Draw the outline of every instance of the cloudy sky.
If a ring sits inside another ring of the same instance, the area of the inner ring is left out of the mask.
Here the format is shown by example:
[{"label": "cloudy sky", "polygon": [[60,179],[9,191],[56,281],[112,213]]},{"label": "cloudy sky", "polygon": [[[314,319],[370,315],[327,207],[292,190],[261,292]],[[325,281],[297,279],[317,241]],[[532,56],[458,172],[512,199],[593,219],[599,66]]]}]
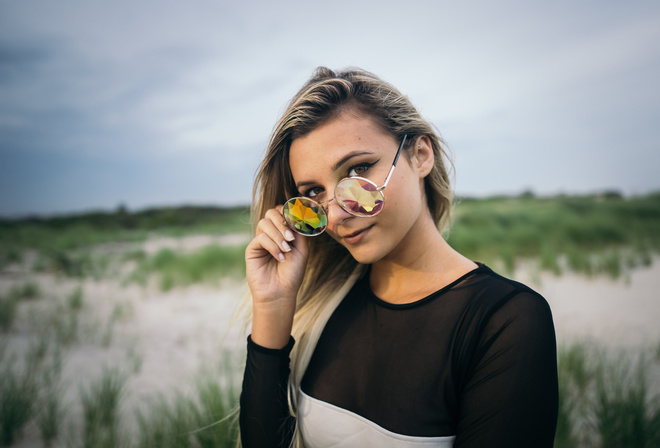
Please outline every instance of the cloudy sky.
[{"label": "cloudy sky", "polygon": [[0,0],[0,216],[78,212],[93,209],[111,210],[122,204],[134,209],[163,204],[248,204],[255,169],[274,124],[285,104],[319,64],[335,68],[358,66],[376,73],[408,95],[427,119],[435,124],[451,147],[456,167],[456,191],[465,195],[516,193],[530,189],[540,194],[585,193],[614,188],[631,195],[660,189],[660,1],[496,1],[388,0],[282,1],[140,0],[87,1],[79,0]]}]

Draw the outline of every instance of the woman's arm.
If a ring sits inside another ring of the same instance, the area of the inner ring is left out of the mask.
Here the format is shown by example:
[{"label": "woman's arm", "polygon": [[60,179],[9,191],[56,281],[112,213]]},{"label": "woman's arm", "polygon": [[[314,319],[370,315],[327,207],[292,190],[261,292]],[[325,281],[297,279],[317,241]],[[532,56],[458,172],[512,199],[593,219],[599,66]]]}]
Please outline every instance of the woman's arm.
[{"label": "woman's arm", "polygon": [[461,387],[459,415],[455,448],[500,447],[514,448],[519,447],[552,448],[556,426],[558,405],[558,394],[555,333],[550,308],[542,297],[530,291],[516,293],[488,317],[470,361],[465,366],[460,374],[465,380]]},{"label": "woman's arm", "polygon": [[267,210],[265,217],[258,222],[255,237],[246,248],[246,275],[252,298],[252,333],[248,340],[248,351],[240,404],[240,419],[241,438],[244,448],[289,447],[294,420],[290,416],[287,397],[287,388],[289,373],[289,355],[293,345],[291,331],[297,295],[303,279],[308,256],[308,247],[304,237],[296,237],[286,224],[279,208]]},{"label": "woman's arm", "polygon": [[282,350],[268,349],[255,344],[249,336],[248,341],[248,353],[240,402],[240,415],[239,419],[241,434],[242,448],[286,448],[290,444],[295,424],[294,418],[290,416],[287,398],[287,388],[289,373],[289,355],[294,343],[291,337],[289,342]]},{"label": "woman's arm", "polygon": [[286,345],[290,338],[298,291],[302,283],[308,257],[308,246],[304,237],[295,235],[287,225],[282,215],[282,206],[268,210],[265,217],[258,222],[255,236],[246,249],[246,278],[251,292],[253,308],[252,337],[256,344],[273,349],[281,349]]}]

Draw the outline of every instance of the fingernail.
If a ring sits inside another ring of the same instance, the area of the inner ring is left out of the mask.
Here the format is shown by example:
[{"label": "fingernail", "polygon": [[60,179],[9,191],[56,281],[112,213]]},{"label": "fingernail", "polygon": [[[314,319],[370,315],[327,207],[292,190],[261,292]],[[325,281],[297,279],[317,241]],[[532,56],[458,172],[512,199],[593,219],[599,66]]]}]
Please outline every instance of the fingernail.
[{"label": "fingernail", "polygon": [[285,261],[285,257],[283,253],[280,253],[278,256],[280,262],[284,262]]},{"label": "fingernail", "polygon": [[288,241],[292,241],[296,238],[291,230],[286,230],[284,235],[286,240]]},{"label": "fingernail", "polygon": [[282,247],[285,252],[289,252],[291,251],[291,247],[289,245],[286,241],[282,241]]}]

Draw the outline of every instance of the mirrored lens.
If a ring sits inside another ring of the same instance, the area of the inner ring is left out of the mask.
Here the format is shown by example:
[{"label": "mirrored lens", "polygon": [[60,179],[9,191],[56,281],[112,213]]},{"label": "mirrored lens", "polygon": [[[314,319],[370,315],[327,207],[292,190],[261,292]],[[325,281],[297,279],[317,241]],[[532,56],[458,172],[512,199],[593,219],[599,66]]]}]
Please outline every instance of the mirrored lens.
[{"label": "mirrored lens", "polygon": [[327,225],[327,216],[323,208],[316,202],[306,198],[297,197],[288,200],[283,207],[283,215],[287,223],[298,233],[308,236],[313,236],[321,234],[325,229]]},{"label": "mirrored lens", "polygon": [[365,217],[373,216],[379,213],[382,209],[384,205],[384,196],[375,184],[367,179],[357,177],[352,178],[346,178],[338,183],[335,190],[335,197],[339,204],[348,212],[356,216]]}]

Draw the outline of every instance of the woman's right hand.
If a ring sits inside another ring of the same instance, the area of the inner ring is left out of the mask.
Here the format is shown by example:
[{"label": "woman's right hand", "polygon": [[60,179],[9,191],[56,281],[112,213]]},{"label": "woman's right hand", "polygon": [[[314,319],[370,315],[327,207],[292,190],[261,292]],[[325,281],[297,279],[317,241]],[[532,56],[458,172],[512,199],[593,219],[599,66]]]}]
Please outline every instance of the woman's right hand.
[{"label": "woman's right hand", "polygon": [[308,245],[305,237],[295,234],[287,225],[282,214],[282,206],[269,210],[257,225],[255,238],[246,247],[246,278],[252,294],[253,307],[252,339],[256,344],[269,348],[281,348],[288,344],[296,305],[296,298],[304,276],[308,255]]}]

